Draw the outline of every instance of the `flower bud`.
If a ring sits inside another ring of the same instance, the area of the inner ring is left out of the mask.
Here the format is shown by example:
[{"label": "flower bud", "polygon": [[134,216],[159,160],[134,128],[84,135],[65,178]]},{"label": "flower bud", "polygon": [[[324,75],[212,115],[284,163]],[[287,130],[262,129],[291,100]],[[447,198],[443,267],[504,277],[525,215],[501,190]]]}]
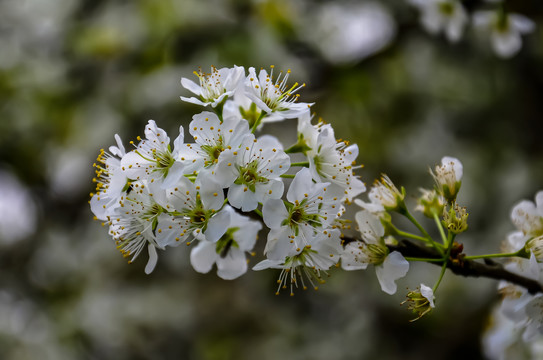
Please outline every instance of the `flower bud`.
[{"label": "flower bud", "polygon": [[446,228],[454,234],[458,234],[467,230],[468,226],[467,223],[467,219],[469,214],[467,212],[466,207],[459,207],[456,203],[453,208],[451,205],[450,211],[444,213],[443,223]]},{"label": "flower bud", "polygon": [[433,218],[435,214],[440,215],[442,214],[445,205],[445,201],[442,195],[438,194],[435,190],[429,190],[421,188],[420,190],[422,193],[421,197],[418,200],[418,204],[415,208],[415,210],[421,211],[426,217]]},{"label": "flower bud", "polygon": [[435,180],[437,185],[437,191],[443,195],[449,202],[454,202],[461,185],[461,180],[463,173],[463,168],[461,163],[458,159],[450,157],[443,157],[441,161],[441,165],[436,166],[435,173],[431,171],[431,173]]},{"label": "flower bud", "polygon": [[432,311],[435,306],[434,303],[434,297],[433,290],[429,287],[423,284],[421,284],[417,290],[409,291],[407,295],[407,299],[400,304],[408,303],[408,309],[418,316],[414,319],[410,320],[412,322],[417,320]]}]

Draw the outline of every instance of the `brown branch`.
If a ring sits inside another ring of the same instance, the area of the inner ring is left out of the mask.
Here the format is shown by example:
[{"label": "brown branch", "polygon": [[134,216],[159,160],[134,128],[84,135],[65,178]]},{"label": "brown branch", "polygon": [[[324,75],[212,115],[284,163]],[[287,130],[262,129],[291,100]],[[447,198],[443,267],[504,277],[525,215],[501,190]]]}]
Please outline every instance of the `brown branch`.
[{"label": "brown branch", "polygon": [[[454,274],[466,277],[484,277],[499,280],[503,280],[526,288],[530,294],[543,293],[543,285],[534,280],[511,272],[506,270],[503,265],[487,259],[482,263],[467,259],[463,259],[463,255],[459,253],[451,256],[447,261],[447,268],[451,270]],[[414,243],[408,240],[402,239],[395,245],[387,245],[390,251],[397,251],[406,257],[413,257],[435,259],[441,259],[443,256],[432,247],[428,247]],[[344,240],[348,242],[357,239],[345,237]],[[442,266],[442,262],[429,262],[438,266]]]}]

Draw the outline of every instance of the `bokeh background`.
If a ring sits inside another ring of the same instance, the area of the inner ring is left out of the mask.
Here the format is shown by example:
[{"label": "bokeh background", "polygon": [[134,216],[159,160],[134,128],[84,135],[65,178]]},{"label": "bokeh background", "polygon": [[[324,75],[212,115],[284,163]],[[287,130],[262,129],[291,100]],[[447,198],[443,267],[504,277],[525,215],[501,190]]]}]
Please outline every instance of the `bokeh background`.
[{"label": "bokeh background", "polygon": [[[431,316],[410,324],[411,315],[400,304],[409,288],[436,281],[439,269],[429,264],[415,264],[393,297],[381,292],[372,268],[365,272],[330,271],[330,279],[318,290],[275,296],[276,271],[250,272],[236,281],[223,281],[213,273],[204,276],[193,271],[188,261],[189,248],[175,248],[161,253],[157,269],[148,277],[143,271],[146,258],[128,266],[99,222],[93,221],[88,202],[93,186],[93,162],[101,148],[113,145],[116,132],[127,142],[141,135],[149,118],[176,137],[179,125],[186,125],[201,109],[178,99],[189,94],[179,83],[181,77],[193,78],[193,70],[236,65],[292,69],[291,80],[308,84],[301,92],[301,101],[314,102],[314,113],[334,126],[337,136],[359,144],[362,179],[369,185],[382,171],[407,188],[412,204],[421,186],[431,187],[428,169],[446,155],[458,157],[464,164],[464,180],[459,201],[468,206],[470,231],[459,239],[470,253],[497,252],[501,242],[513,227],[508,218],[511,207],[521,199],[531,199],[543,185],[543,3],[531,0],[510,1],[508,9],[528,16],[537,23],[535,32],[523,38],[523,50],[509,61],[494,56],[487,35],[469,27],[457,45],[427,34],[418,23],[418,12],[403,1],[231,0],[1,0],[0,5],[0,359],[355,359],[482,358],[481,340],[492,305],[499,301],[495,280],[456,278],[448,273],[437,295],[437,307]],[[295,120],[267,127],[288,145],[295,137]],[[465,0],[468,10],[492,8],[494,4]],[[262,258],[260,249],[252,264]]]}]

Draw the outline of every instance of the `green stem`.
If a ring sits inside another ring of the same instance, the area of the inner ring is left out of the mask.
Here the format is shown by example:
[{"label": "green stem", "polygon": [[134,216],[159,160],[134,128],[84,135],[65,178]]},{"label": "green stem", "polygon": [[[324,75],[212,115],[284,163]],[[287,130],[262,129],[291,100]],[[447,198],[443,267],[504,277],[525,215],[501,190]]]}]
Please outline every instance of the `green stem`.
[{"label": "green stem", "polygon": [[513,253],[506,253],[490,254],[482,255],[466,256],[462,259],[468,260],[479,259],[491,258],[508,257],[526,257],[521,254],[521,250]]},{"label": "green stem", "polygon": [[405,257],[406,260],[411,261],[429,262],[442,262],[445,260],[438,258],[423,258],[409,257]]},{"label": "green stem", "polygon": [[309,167],[309,162],[305,161],[306,162],[295,162],[290,164],[291,167],[297,166],[300,167]]},{"label": "green stem", "polygon": [[404,208],[404,211],[400,212],[404,215],[413,223],[424,236],[441,255],[444,255],[443,249],[442,245],[434,241],[430,235],[428,233],[418,222],[411,214],[407,209],[408,208]]},{"label": "green stem", "polygon": [[259,125],[260,125],[262,119],[266,116],[266,112],[265,112],[262,110],[259,117],[255,122],[251,128],[251,133],[254,133]]},{"label": "green stem", "polygon": [[443,278],[445,272],[447,268],[447,261],[444,261],[444,262],[441,269],[440,275],[438,280],[432,289],[434,294],[436,294],[435,293]]},{"label": "green stem", "polygon": [[296,176],[292,174],[283,174],[281,175],[280,176],[280,177],[285,178],[293,178]]},{"label": "green stem", "polygon": [[263,216],[262,212],[258,209],[254,209],[253,211],[262,218],[263,218]]},{"label": "green stem", "polygon": [[391,224],[390,225],[394,227],[394,231],[395,231],[397,235],[413,239],[421,241],[428,243],[430,243],[430,241],[428,239],[428,238],[420,236],[410,233],[400,230],[395,227]]},{"label": "green stem", "polygon": [[448,240],[446,235],[445,235],[443,227],[441,223],[437,214],[435,212],[434,214],[434,219],[436,223],[436,225],[440,233],[444,246],[448,247]]}]

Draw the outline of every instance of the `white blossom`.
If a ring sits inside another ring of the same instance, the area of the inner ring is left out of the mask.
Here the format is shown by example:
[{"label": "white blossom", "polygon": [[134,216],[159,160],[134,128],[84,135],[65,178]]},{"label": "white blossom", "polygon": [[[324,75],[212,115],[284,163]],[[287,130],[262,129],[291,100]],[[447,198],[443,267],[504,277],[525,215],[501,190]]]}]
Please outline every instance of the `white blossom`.
[{"label": "white blossom", "polygon": [[248,75],[245,81],[245,94],[256,106],[267,114],[261,122],[266,122],[279,121],[285,119],[296,118],[306,111],[312,104],[296,102],[299,96],[296,92],[306,85],[304,84],[300,85],[296,83],[288,88],[287,82],[291,71],[289,69],[284,75],[281,71],[275,80],[273,74],[274,67],[272,65],[270,75],[266,70],[261,69],[258,75],[253,67],[249,68]]},{"label": "white blossom", "polygon": [[180,127],[180,134],[174,141],[174,149],[172,150],[170,146],[170,140],[167,134],[163,129],[159,128],[153,120],[149,120],[148,124],[145,129],[146,140],[141,140],[135,149],[123,156],[121,163],[121,167],[126,176],[130,179],[155,181],[156,180],[163,182],[163,187],[166,188],[173,186],[179,178],[183,176],[183,164],[179,159],[179,151],[183,143],[184,137],[184,132],[182,127]]},{"label": "white blossom", "polygon": [[455,199],[460,188],[461,184],[461,179],[463,175],[463,167],[461,162],[455,158],[446,156],[441,159],[441,165],[435,166],[435,172],[430,171],[436,182],[438,192],[440,192],[447,200],[451,201]]},{"label": "white blossom", "polygon": [[211,105],[214,109],[216,107],[229,97],[233,95],[237,88],[242,85],[242,81],[244,78],[245,70],[243,67],[235,66],[232,68],[224,68],[218,69],[212,65],[210,73],[203,73],[201,69],[194,73],[199,79],[199,85],[186,78],[181,79],[181,85],[199,97],[181,97],[181,100],[203,106]]},{"label": "white blossom", "polygon": [[331,182],[333,186],[337,186],[343,190],[344,194],[342,200],[350,202],[356,196],[365,191],[365,185],[352,171],[360,166],[356,166],[356,159],[358,155],[358,146],[355,144],[350,146],[347,142],[335,139],[334,132],[330,125],[320,123],[315,126],[311,125],[309,116],[307,113],[299,118],[298,133],[299,143],[304,145],[307,149],[305,153],[308,159],[313,179],[319,182]]},{"label": "white blossom", "polygon": [[166,196],[160,203],[168,214],[168,219],[158,224],[157,235],[164,243],[171,245],[186,241],[190,242],[193,236],[203,233],[208,241],[215,242],[222,237],[226,230],[230,220],[230,213],[226,211],[221,211],[224,201],[223,189],[209,176],[199,176],[194,183],[184,177],[180,178],[175,188],[168,189]]},{"label": "white blossom", "polygon": [[396,210],[402,206],[405,196],[393,183],[388,176],[383,174],[380,180],[376,180],[368,194],[369,203],[363,201],[359,199],[355,199],[355,203],[361,207],[375,214],[379,214],[385,211]]},{"label": "white blossom", "polygon": [[491,42],[493,50],[499,57],[506,58],[510,58],[519,52],[522,46],[522,42],[521,35],[531,33],[535,28],[535,23],[523,15],[512,13],[505,13],[502,11],[479,11],[474,13],[473,18],[475,26],[490,32]]},{"label": "white blossom", "polygon": [[543,191],[539,191],[536,195],[535,202],[524,200],[514,206],[511,215],[512,222],[514,223],[518,230],[522,231],[525,236],[533,237],[543,235]]},{"label": "white blossom", "polygon": [[185,166],[184,171],[185,174],[198,173],[200,170],[214,168],[218,162],[221,154],[225,149],[237,149],[246,135],[250,134],[247,121],[239,118],[229,117],[221,121],[216,114],[209,112],[203,112],[193,116],[193,120],[189,125],[189,131],[195,140],[195,144],[185,143],[179,150],[178,157]]},{"label": "white blossom", "polygon": [[275,260],[282,259],[289,255],[300,252],[303,247],[310,246],[312,239],[320,233],[328,234],[326,230],[338,216],[343,215],[340,206],[341,193],[329,188],[330,183],[313,183],[309,169],[303,168],[296,175],[289,188],[287,195],[288,203],[280,199],[268,199],[263,205],[262,211],[264,223],[270,228],[265,253],[268,258]]},{"label": "white blossom", "polygon": [[257,239],[257,233],[262,229],[262,223],[251,220],[247,217],[236,213],[234,209],[229,206],[225,206],[224,211],[230,214],[230,223],[227,227],[226,231],[218,241],[214,242],[208,240],[200,234],[197,238],[200,240],[197,246],[192,249],[190,257],[191,264],[195,270],[201,273],[208,273],[212,268],[213,264],[217,264],[217,275],[222,278],[228,280],[234,279],[244,274],[247,270],[247,261],[245,253],[252,250]]},{"label": "white blossom", "polygon": [[251,211],[256,209],[257,205],[267,199],[278,199],[283,195],[284,185],[280,176],[288,170],[290,165],[290,158],[283,150],[281,143],[273,136],[266,135],[256,139],[253,134],[246,136],[238,149],[228,149],[223,152],[214,175],[218,182],[224,187],[228,187],[228,201],[234,208],[240,208],[244,211]]},{"label": "white blossom", "polygon": [[443,31],[450,42],[455,42],[459,41],[463,34],[464,28],[468,21],[468,17],[465,10],[460,1],[454,0],[408,0],[411,4],[418,8],[421,13],[421,24],[428,32],[435,36]]},{"label": "white blossom", "polygon": [[159,222],[164,214],[164,209],[159,203],[161,197],[165,196],[164,191],[151,184],[149,186],[145,183],[138,182],[132,185],[133,189],[130,193],[125,196],[121,197],[121,202],[119,207],[115,208],[112,214],[108,216],[109,232],[123,256],[131,258],[129,262],[133,262],[147,245],[149,256],[149,260],[144,271],[148,274],[151,273],[156,265],[158,256],[157,255],[156,248],[164,249],[167,243],[161,241],[156,235],[156,230]]},{"label": "white blossom", "polygon": [[130,182],[124,173],[121,168],[121,159],[126,153],[120,137],[116,133],[115,138],[118,146],[111,146],[108,153],[102,149],[97,159],[97,163],[93,165],[96,170],[96,177],[94,180],[96,183],[96,193],[92,195],[90,202],[91,210],[98,220],[106,220],[108,215],[112,213],[116,207],[120,206],[120,199],[126,192],[129,188]]},{"label": "white blossom", "polygon": [[[279,294],[280,289],[285,289],[290,287],[290,293],[292,297],[294,287],[301,287],[305,290],[310,283],[316,291],[318,288],[318,284],[326,282],[322,278],[321,272],[326,273],[327,270],[338,262],[341,251],[340,231],[336,229],[327,234],[321,234],[313,238],[308,246],[302,248],[298,253],[281,260],[275,260],[267,259],[262,261],[253,267],[253,270],[261,270],[269,268],[282,269],[277,283],[279,284],[276,294]],[[309,283],[306,284],[306,279]]]},{"label": "white blossom", "polygon": [[409,268],[409,264],[399,252],[395,251],[390,253],[384,242],[384,228],[379,218],[365,209],[356,213],[356,218],[361,234],[362,240],[356,240],[346,244],[341,256],[341,265],[344,270],[355,270],[366,269],[368,265],[373,264],[375,268],[377,277],[383,291],[388,294],[394,294],[397,289],[395,281],[407,274]]}]

